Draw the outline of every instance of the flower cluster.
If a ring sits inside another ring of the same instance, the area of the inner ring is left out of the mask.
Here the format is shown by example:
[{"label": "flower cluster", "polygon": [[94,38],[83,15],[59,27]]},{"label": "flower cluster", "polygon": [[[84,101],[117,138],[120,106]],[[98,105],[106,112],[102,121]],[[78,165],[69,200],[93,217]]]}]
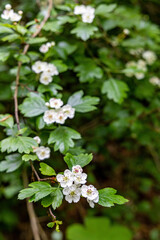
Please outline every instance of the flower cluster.
[{"label": "flower cluster", "polygon": [[134,61],[130,61],[126,64],[126,68],[129,69],[134,69],[137,71],[128,72],[124,74],[128,77],[132,77],[135,76],[138,80],[143,79],[145,76],[145,72],[147,71],[146,62],[143,60],[141,59],[136,62]]},{"label": "flower cluster", "polygon": [[149,81],[150,83],[156,86],[160,87],[160,78],[159,78],[155,76],[154,76],[150,78]]},{"label": "flower cluster", "polygon": [[48,52],[49,48],[52,48],[50,47],[55,46],[55,42],[53,41],[51,42],[49,42],[45,44],[42,44],[40,48],[39,47],[39,51],[42,53],[44,53]]},{"label": "flower cluster", "polygon": [[69,202],[70,203],[74,202],[77,203],[80,199],[81,196],[86,198],[91,208],[92,207],[93,209],[95,202],[96,204],[99,200],[99,194],[97,190],[93,185],[88,185],[90,186],[85,185],[87,177],[87,174],[83,173],[83,170],[80,165],[77,165],[72,167],[72,171],[71,171],[67,169],[64,172],[64,174],[58,174],[57,176],[57,180],[60,184],[63,189],[63,193],[65,196],[65,200]]},{"label": "flower cluster", "polygon": [[149,51],[144,51],[142,55],[142,56],[145,60],[148,65],[152,65],[156,60],[157,58],[156,54],[152,51],[148,50]]},{"label": "flower cluster", "polygon": [[91,6],[79,5],[80,6],[76,6],[74,9],[74,14],[77,15],[81,15],[82,17],[82,21],[86,23],[92,23],[95,17],[95,9],[92,7]]},{"label": "flower cluster", "polygon": [[[35,147],[33,148],[33,152],[35,152],[39,159],[39,160],[43,160],[49,158],[50,156],[50,148],[48,147],[41,146],[39,147]],[[33,139],[39,144],[41,143],[41,139],[37,136],[36,135]]]},{"label": "flower cluster", "polygon": [[11,20],[13,22],[19,22],[21,20],[23,12],[22,11],[18,11],[18,13],[14,12],[14,10],[13,10],[11,5],[10,4],[6,4],[5,7],[5,9],[1,15],[1,19],[2,18],[6,20]]},{"label": "flower cluster", "polygon": [[75,109],[73,108],[68,104],[67,104],[63,106],[63,101],[61,99],[52,98],[45,104],[52,109],[45,111],[43,118],[45,123],[49,124],[54,123],[64,124],[65,120],[68,118],[72,119],[74,117],[75,113]]},{"label": "flower cluster", "polygon": [[55,65],[50,63],[40,61],[36,61],[34,65],[32,65],[32,70],[36,73],[38,74],[41,73],[40,78],[40,82],[45,85],[48,85],[51,81],[52,83],[52,76],[56,75],[60,74],[59,73]]}]

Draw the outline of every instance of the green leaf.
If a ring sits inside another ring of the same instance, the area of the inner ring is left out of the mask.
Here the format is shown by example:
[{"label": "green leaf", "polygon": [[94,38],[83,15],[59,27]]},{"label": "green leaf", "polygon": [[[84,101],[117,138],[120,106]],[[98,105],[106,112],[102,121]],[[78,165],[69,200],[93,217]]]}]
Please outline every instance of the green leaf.
[{"label": "green leaf", "polygon": [[58,128],[51,132],[48,142],[49,144],[54,143],[54,149],[55,151],[59,150],[60,152],[65,153],[69,148],[70,147],[74,147],[74,143],[72,139],[80,139],[81,137],[79,133],[71,128],[67,127],[59,126]]},{"label": "green leaf", "polygon": [[25,117],[34,117],[39,115],[43,113],[48,109],[45,105],[45,102],[40,96],[36,95],[31,96],[33,97],[29,97],[25,99],[21,105],[19,105],[19,108],[22,114],[24,114]]},{"label": "green leaf", "polygon": [[119,103],[119,104],[123,102],[123,101],[127,96],[126,92],[130,90],[129,89],[126,83],[122,81],[113,79],[108,79],[110,80],[105,81],[102,87],[102,92],[103,94],[107,94],[108,98],[113,100],[114,102]]},{"label": "green leaf", "polygon": [[22,62],[23,63],[29,63],[30,62],[30,58],[27,56],[23,54],[18,54],[14,55],[17,60]]},{"label": "green leaf", "polygon": [[10,54],[11,53],[6,51],[5,53],[5,51],[1,51],[0,57],[0,61],[4,62],[9,58]]},{"label": "green leaf", "polygon": [[57,68],[59,73],[67,71],[68,67],[67,65],[62,62],[62,60],[55,60],[50,63],[53,63]]},{"label": "green leaf", "polygon": [[45,163],[40,163],[40,169],[39,169],[43,175],[51,176],[56,175],[55,170],[51,167]]},{"label": "green leaf", "polygon": [[35,161],[33,160],[38,160],[38,159],[37,155],[26,154],[22,156],[22,160],[25,161],[29,161],[30,160]]},{"label": "green leaf", "polygon": [[123,197],[119,195],[116,195],[117,192],[118,191],[112,188],[105,188],[100,190],[99,191],[99,200],[98,204],[104,207],[110,207],[116,205],[114,204],[118,204],[120,205],[125,203],[129,201]]},{"label": "green leaf", "polygon": [[69,153],[68,152],[64,158],[64,160],[67,164],[70,169],[74,166],[76,165],[80,165],[82,167],[86,166],[88,164],[92,161],[93,157],[93,155],[91,154],[87,154],[73,155]]},{"label": "green leaf", "polygon": [[49,21],[51,22],[47,21],[49,22],[45,23],[44,27],[43,25],[43,30],[58,33],[56,32],[60,32],[62,30],[62,26],[60,25],[59,21]]},{"label": "green leaf", "polygon": [[76,36],[80,38],[84,41],[88,40],[90,37],[91,36],[93,35],[95,31],[98,31],[98,28],[95,26],[80,22],[79,22],[76,27],[77,28],[74,28],[71,32],[72,34],[76,34]]},{"label": "green leaf", "polygon": [[50,228],[53,228],[55,224],[55,222],[50,222],[46,225]]},{"label": "green leaf", "polygon": [[68,100],[68,104],[69,104],[73,107],[74,107],[77,112],[83,112],[83,113],[92,111],[96,109],[97,108],[93,105],[97,105],[99,102],[99,98],[95,97],[93,97],[87,96],[83,97],[84,94],[82,90],[79,91],[70,96],[70,98]]},{"label": "green leaf", "polygon": [[12,115],[8,114],[0,114],[0,125],[6,127],[12,128],[14,123],[14,121]]},{"label": "green leaf", "polygon": [[102,4],[98,6],[95,12],[96,15],[101,15],[99,16],[107,17],[107,13],[110,13],[111,12],[116,8],[117,4],[108,4],[110,5],[104,4]]},{"label": "green leaf", "polygon": [[54,191],[54,187],[53,189],[50,184],[45,182],[34,182],[30,184],[29,185],[30,188],[28,188],[21,190],[18,196],[18,199],[22,200],[22,199],[26,198],[31,197],[30,202],[34,201],[34,202],[38,201],[47,196],[53,191]]},{"label": "green leaf", "polygon": [[31,38],[26,41],[28,45],[29,44],[36,44],[43,43],[47,41],[47,38],[45,37],[38,37],[34,38]]},{"label": "green leaf", "polygon": [[79,73],[77,75],[79,78],[80,76],[80,82],[91,82],[95,80],[96,79],[98,79],[102,78],[103,74],[102,70],[99,66],[98,68],[97,66],[93,60],[89,58],[85,58],[84,57],[83,62],[82,62],[76,67],[75,67],[74,71]]},{"label": "green leaf", "polygon": [[12,42],[18,39],[20,39],[20,36],[17,34],[12,33],[14,34],[10,34],[2,38],[1,40],[4,41]]},{"label": "green leaf", "polygon": [[59,207],[62,203],[63,197],[63,195],[60,189],[58,188],[57,187],[56,191],[53,192],[54,197],[53,200],[52,206],[54,210]]},{"label": "green leaf", "polygon": [[9,137],[1,141],[1,151],[3,152],[7,151],[8,153],[18,151],[20,153],[30,153],[32,150],[32,146],[37,147],[38,144],[36,142],[33,138],[22,136],[18,136],[16,137]]},{"label": "green leaf", "polygon": [[111,225],[109,219],[102,217],[91,217],[85,219],[85,226],[84,226],[80,224],[73,224],[68,227],[67,232],[67,240],[91,240],[89,239],[96,240],[98,239],[103,240],[131,240],[132,238],[132,234],[130,230],[126,227],[122,225]]},{"label": "green leaf", "polygon": [[12,154],[5,157],[5,160],[0,162],[0,172],[6,171],[7,173],[12,172],[16,170],[20,167],[22,163],[21,159],[21,155],[16,153],[17,154]]}]

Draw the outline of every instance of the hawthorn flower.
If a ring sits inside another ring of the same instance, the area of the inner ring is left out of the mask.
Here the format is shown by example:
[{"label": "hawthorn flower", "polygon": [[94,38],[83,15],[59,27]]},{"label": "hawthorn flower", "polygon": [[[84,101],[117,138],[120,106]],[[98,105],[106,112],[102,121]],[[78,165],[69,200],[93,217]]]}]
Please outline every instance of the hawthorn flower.
[{"label": "hawthorn flower", "polygon": [[54,123],[56,119],[56,115],[54,110],[48,110],[46,111],[45,112],[43,118],[44,122],[48,124]]},{"label": "hawthorn flower", "polygon": [[81,174],[83,171],[82,167],[80,165],[76,165],[72,167],[72,173],[77,174]]},{"label": "hawthorn flower", "polygon": [[78,5],[80,6],[76,6],[74,9],[74,14],[76,15],[80,15],[84,13],[85,13],[86,9],[85,5]]},{"label": "hawthorn flower", "polygon": [[80,199],[81,193],[81,188],[77,187],[77,185],[73,184],[73,185],[69,187],[65,187],[63,190],[63,194],[65,195],[65,200],[69,202],[70,203],[75,202],[73,203],[77,203]]},{"label": "hawthorn flower", "polygon": [[[10,20],[13,22],[19,22],[22,17],[22,16],[17,13],[13,12],[10,14]],[[10,11],[11,11],[11,10],[10,9]]]},{"label": "hawthorn flower", "polygon": [[33,139],[39,144],[41,143],[41,140],[39,136],[35,136]]},{"label": "hawthorn flower", "polygon": [[40,48],[39,49],[40,52],[44,53],[48,52],[49,48],[47,45],[48,44],[42,44]]},{"label": "hawthorn flower", "polygon": [[42,160],[46,159],[50,157],[50,148],[48,147],[40,146],[42,147],[38,147],[35,152],[36,152],[37,155],[40,160]]},{"label": "hawthorn flower", "polygon": [[82,21],[86,23],[92,23],[95,17],[95,9],[89,6],[87,6],[84,13],[82,15]]},{"label": "hawthorn flower", "polygon": [[127,29],[123,29],[123,32],[125,35],[129,35],[130,34],[130,30],[126,28]]},{"label": "hawthorn flower", "polygon": [[66,117],[72,119],[74,117],[75,113],[75,109],[73,108],[68,104],[66,106],[65,104],[62,108],[62,112],[63,111]]},{"label": "hawthorn flower", "polygon": [[57,178],[56,176],[58,182],[60,183],[61,187],[65,188],[66,187],[71,187],[73,183],[74,178],[73,174],[70,170],[66,169],[64,172],[64,174],[57,174]]},{"label": "hawthorn flower", "polygon": [[39,80],[42,84],[47,85],[51,82],[52,82],[52,76],[47,72],[43,72],[40,77],[40,80]]},{"label": "hawthorn flower", "polygon": [[74,179],[74,183],[78,185],[81,184],[85,184],[86,183],[87,175],[86,173],[83,173],[79,174],[75,174]]},{"label": "hawthorn flower", "polygon": [[149,81],[151,84],[156,85],[160,87],[160,79],[158,77],[154,76],[150,78]]},{"label": "hawthorn flower", "polygon": [[13,10],[11,9],[5,9],[1,15],[1,18],[6,20],[10,19],[11,15],[13,14]]},{"label": "hawthorn flower", "polygon": [[152,51],[148,51],[150,50],[143,52],[142,57],[143,55],[143,57],[146,61],[148,65],[152,65],[156,60],[157,58],[156,54]]},{"label": "hawthorn flower", "polygon": [[36,62],[32,65],[32,70],[36,73],[38,74],[44,71],[47,64],[45,63],[47,62],[38,61]]},{"label": "hawthorn flower", "polygon": [[63,105],[63,101],[61,99],[51,98],[49,101],[49,106],[52,108],[58,109]]},{"label": "hawthorn flower", "polygon": [[63,124],[64,124],[64,123],[66,119],[66,117],[64,113],[60,110],[58,111],[57,112],[56,117],[56,121],[55,119],[56,123]]},{"label": "hawthorn flower", "polygon": [[49,73],[51,76],[58,75],[59,73],[55,65],[50,63],[48,64],[47,65],[45,69],[45,72]]},{"label": "hawthorn flower", "polygon": [[88,185],[83,185],[81,188],[82,196],[88,199],[89,200],[93,201],[95,199],[99,196],[99,194],[96,188],[92,185],[86,186]]},{"label": "hawthorn flower", "polygon": [[98,196],[93,200],[91,200],[87,199],[87,201],[92,209],[93,208],[94,208],[95,203],[98,203],[99,199],[99,196]]}]

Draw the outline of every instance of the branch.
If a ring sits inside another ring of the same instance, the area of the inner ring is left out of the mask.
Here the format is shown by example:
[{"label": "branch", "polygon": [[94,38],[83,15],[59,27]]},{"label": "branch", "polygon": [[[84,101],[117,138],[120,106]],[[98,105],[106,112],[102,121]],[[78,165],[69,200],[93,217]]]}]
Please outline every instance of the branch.
[{"label": "branch", "polygon": [[[16,78],[16,83],[14,97],[15,114],[16,121],[18,130],[20,130],[20,125],[18,113],[18,90],[20,75],[21,65],[22,67],[22,62],[19,61],[18,64],[18,66]],[[34,33],[33,34],[31,37],[31,38],[35,38],[41,31],[44,25],[50,16],[50,15],[52,8],[53,3],[52,0],[48,0],[49,3],[47,13],[44,18],[40,25],[39,24],[38,30]],[[23,55],[25,55],[26,54],[28,50],[30,45],[28,44],[26,44],[23,51]]]},{"label": "branch", "polygon": [[34,173],[38,181],[40,181],[41,180],[35,168],[34,167],[34,166],[31,160],[29,161],[31,166],[32,170]]}]

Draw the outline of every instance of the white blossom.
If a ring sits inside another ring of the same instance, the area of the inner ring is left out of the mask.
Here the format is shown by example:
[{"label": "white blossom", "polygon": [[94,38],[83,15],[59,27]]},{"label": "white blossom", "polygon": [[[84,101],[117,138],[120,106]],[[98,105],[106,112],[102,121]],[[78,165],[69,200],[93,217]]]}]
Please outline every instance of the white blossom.
[{"label": "white blossom", "polygon": [[39,61],[35,62],[32,66],[32,70],[36,73],[37,73],[37,74],[42,72],[46,70],[45,69],[47,65],[47,63],[46,62]]},{"label": "white blossom", "polygon": [[151,65],[155,62],[157,58],[156,54],[152,51],[149,50],[144,52],[143,53],[142,55],[145,60],[146,60],[147,64]]},{"label": "white blossom", "polygon": [[72,167],[72,173],[77,174],[81,174],[83,171],[82,167],[80,165],[76,165]]},{"label": "white blossom", "polygon": [[6,10],[10,10],[12,8],[11,4],[6,4],[5,7]]},{"label": "white blossom", "polygon": [[151,84],[156,85],[160,87],[160,79],[158,77],[154,76],[150,78],[149,81]]},{"label": "white blossom", "polygon": [[76,187],[78,186],[74,184],[73,185],[69,187],[65,187],[63,190],[63,194],[65,195],[65,200],[69,202],[70,203],[75,202],[73,203],[77,203],[80,199],[81,193],[81,189],[80,187]]},{"label": "white blossom", "polygon": [[89,200],[93,201],[94,200],[99,196],[99,194],[96,188],[92,185],[86,186],[88,185],[83,185],[81,188],[82,196],[88,199]]},{"label": "white blossom", "polygon": [[64,172],[64,174],[57,174],[57,178],[56,176],[58,182],[60,183],[61,187],[65,188],[66,187],[71,187],[73,183],[74,178],[73,174],[70,170],[66,169]]},{"label": "white blossom", "polygon": [[11,16],[14,12],[12,9],[8,10],[7,9],[3,11],[1,15],[1,19],[2,18],[6,20],[10,19]]},{"label": "white blossom", "polygon": [[67,119],[64,113],[60,110],[58,112],[57,110],[56,119],[56,123],[63,124],[64,124],[65,120]]},{"label": "white blossom", "polygon": [[75,109],[73,108],[68,104],[66,106],[65,104],[62,108],[62,112],[63,111],[66,117],[72,119],[74,117],[75,113]]},{"label": "white blossom", "polygon": [[91,6],[87,6],[86,8],[85,6],[85,11],[82,15],[82,21],[86,23],[92,23],[94,19],[95,15],[95,9],[92,7]]},{"label": "white blossom", "polygon": [[89,200],[87,197],[87,201],[92,209],[93,208],[94,208],[95,203],[98,203],[99,199],[99,195],[93,200]]},{"label": "white blossom", "polygon": [[128,29],[123,29],[123,33],[126,35],[129,35],[130,34],[130,30]]},{"label": "white blossom", "polygon": [[40,52],[44,53],[48,52],[49,48],[47,45],[48,44],[42,44],[40,48],[39,49]]},{"label": "white blossom", "polygon": [[[13,22],[19,22],[22,17],[22,16],[17,13],[14,12],[10,14],[10,20]],[[10,11],[11,11],[11,10],[10,9]]]},{"label": "white blossom", "polygon": [[76,6],[74,9],[74,14],[76,15],[80,15],[84,13],[85,13],[86,9],[85,5],[78,5],[80,6]]},{"label": "white blossom", "polygon": [[51,82],[52,82],[52,76],[47,72],[43,72],[40,77],[40,80],[39,80],[42,84],[47,85]]},{"label": "white blossom", "polygon": [[78,185],[79,184],[85,184],[86,183],[87,175],[86,173],[83,173],[79,174],[75,174],[74,179],[74,183]]},{"label": "white blossom", "polygon": [[51,98],[49,101],[49,106],[52,108],[58,109],[63,105],[63,101],[61,99]]},{"label": "white blossom", "polygon": [[35,149],[37,150],[35,151],[39,159],[42,160],[46,159],[50,157],[50,148],[42,146]]},{"label": "white blossom", "polygon": [[50,63],[48,64],[47,65],[45,69],[45,72],[49,73],[51,76],[58,75],[59,73],[55,65]]},{"label": "white blossom", "polygon": [[33,139],[39,144],[41,143],[41,140],[39,136],[35,136]]},{"label": "white blossom", "polygon": [[56,115],[54,110],[48,110],[46,111],[45,112],[43,118],[44,122],[48,124],[54,123],[56,119]]}]

